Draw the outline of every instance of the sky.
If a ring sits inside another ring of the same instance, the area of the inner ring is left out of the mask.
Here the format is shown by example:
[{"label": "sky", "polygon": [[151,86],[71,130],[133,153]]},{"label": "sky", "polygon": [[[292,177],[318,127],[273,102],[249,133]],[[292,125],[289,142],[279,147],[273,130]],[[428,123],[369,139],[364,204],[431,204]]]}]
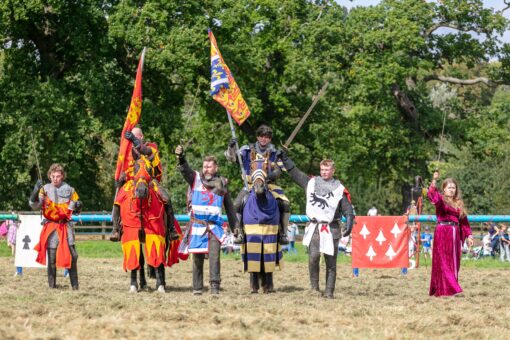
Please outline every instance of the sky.
[{"label": "sky", "polygon": [[[353,7],[362,6],[368,6],[377,5],[381,0],[355,0],[351,1],[347,0],[336,0],[337,3],[348,8],[349,9]],[[502,0],[484,0],[484,7],[488,8],[492,8],[496,10],[500,10],[506,6]],[[510,31],[506,31],[502,38],[502,42],[510,43]],[[506,18],[510,19],[510,9],[504,12]],[[443,28],[442,31],[446,33],[452,31],[451,29]]]}]

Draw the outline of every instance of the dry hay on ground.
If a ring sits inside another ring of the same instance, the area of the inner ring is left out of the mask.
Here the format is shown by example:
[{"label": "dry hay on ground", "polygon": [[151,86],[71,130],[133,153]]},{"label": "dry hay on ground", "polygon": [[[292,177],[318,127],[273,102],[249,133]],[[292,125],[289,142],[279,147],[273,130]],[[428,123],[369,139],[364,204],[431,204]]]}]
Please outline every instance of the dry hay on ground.
[{"label": "dry hay on ground", "polygon": [[[406,278],[398,275],[398,270],[362,270],[359,278],[353,279],[349,268],[344,264],[339,266],[335,300],[329,300],[309,294],[307,264],[287,263],[284,270],[275,274],[276,294],[250,295],[247,274],[242,273],[240,261],[224,260],[222,264],[222,292],[216,299],[207,292],[201,296],[191,295],[191,260],[167,270],[167,294],[152,291],[128,294],[129,276],[121,270],[121,259],[79,259],[80,288],[78,292],[70,290],[68,279],[64,279],[60,269],[57,283],[62,286],[56,290],[46,289],[46,273],[44,269],[26,269],[23,278],[13,278],[14,269],[11,258],[0,258],[0,312],[4,319],[0,328],[0,338],[123,338],[171,336],[236,339],[281,338],[427,338],[431,337],[450,338],[506,338],[510,316],[508,305],[508,273],[503,269],[483,269],[461,268],[461,282],[465,290],[464,296],[449,298],[433,298],[427,296],[430,267],[411,271]],[[154,279],[148,282],[154,288]]]}]

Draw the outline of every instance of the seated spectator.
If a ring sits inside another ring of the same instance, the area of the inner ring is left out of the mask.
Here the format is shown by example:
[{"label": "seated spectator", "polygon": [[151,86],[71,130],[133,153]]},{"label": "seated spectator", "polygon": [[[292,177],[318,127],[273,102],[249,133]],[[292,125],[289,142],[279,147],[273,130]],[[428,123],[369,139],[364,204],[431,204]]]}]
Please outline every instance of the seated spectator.
[{"label": "seated spectator", "polygon": [[343,237],[339,240],[338,249],[339,250],[338,254],[343,253],[349,257],[352,252],[352,247],[350,244],[350,240],[351,240],[350,236],[345,236],[347,237]]}]

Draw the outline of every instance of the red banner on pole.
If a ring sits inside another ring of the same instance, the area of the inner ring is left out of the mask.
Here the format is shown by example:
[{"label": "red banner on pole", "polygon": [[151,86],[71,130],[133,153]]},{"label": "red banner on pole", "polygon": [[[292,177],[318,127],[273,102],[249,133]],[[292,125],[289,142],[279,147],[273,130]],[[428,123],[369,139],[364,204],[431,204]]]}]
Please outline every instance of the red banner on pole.
[{"label": "red banner on pole", "polygon": [[132,143],[125,138],[125,132],[130,131],[137,125],[141,117],[142,103],[142,74],[145,52],[145,48],[144,48],[141,55],[138,66],[136,76],[131,102],[129,108],[122,132],[121,137],[115,175],[115,180],[118,181],[122,172],[128,168],[129,158],[131,151]]},{"label": "red banner on pole", "polygon": [[352,232],[352,268],[409,268],[409,253],[408,255],[410,233],[406,224],[407,218],[403,216],[358,216]]}]

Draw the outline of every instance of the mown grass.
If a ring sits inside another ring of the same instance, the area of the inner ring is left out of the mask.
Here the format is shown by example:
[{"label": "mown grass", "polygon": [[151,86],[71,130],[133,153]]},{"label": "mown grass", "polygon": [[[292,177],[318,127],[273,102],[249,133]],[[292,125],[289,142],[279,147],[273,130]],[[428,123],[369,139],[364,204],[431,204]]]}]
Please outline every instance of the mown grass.
[{"label": "mown grass", "polygon": [[[458,297],[436,298],[427,296],[431,267],[422,267],[409,272],[408,276],[400,276],[398,270],[363,270],[358,278],[352,278],[350,265],[342,263],[338,265],[335,299],[329,300],[309,291],[307,263],[289,263],[274,274],[276,294],[250,294],[248,274],[243,272],[241,261],[228,257],[221,261],[222,288],[219,296],[211,296],[208,291],[208,261],[205,262],[204,284],[207,291],[201,296],[193,296],[191,287],[192,261],[186,261],[167,269],[167,294],[154,292],[155,280],[149,280],[150,290],[133,294],[128,293],[129,274],[122,271],[122,258],[89,258],[81,256],[78,265],[80,276],[80,291],[72,291],[60,270],[57,280],[59,289],[48,290],[45,269],[27,269],[22,277],[13,277],[12,258],[0,257],[0,313],[5,316],[0,331],[0,339],[72,339],[111,338],[120,339],[168,337],[214,339],[426,339],[434,338],[507,339],[510,314],[507,301],[502,298],[508,286],[507,269],[482,269],[461,267],[460,281],[465,293]],[[321,269],[320,286],[324,289],[324,264]]]}]

